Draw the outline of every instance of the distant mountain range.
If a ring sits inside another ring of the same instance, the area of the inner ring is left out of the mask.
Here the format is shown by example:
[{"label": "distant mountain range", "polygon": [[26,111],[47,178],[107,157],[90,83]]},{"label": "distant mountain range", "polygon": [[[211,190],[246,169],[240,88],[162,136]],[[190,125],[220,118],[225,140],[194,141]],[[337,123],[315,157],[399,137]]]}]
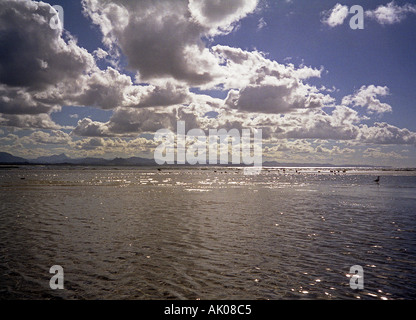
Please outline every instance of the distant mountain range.
[{"label": "distant mountain range", "polygon": [[0,163],[5,164],[11,164],[26,163],[29,161],[23,158],[17,157],[16,157],[8,153],[2,152],[0,152]]},{"label": "distant mountain range", "polygon": [[[26,159],[14,156],[11,154],[4,152],[0,152],[0,164],[3,165],[74,165],[110,166],[157,166],[157,165],[154,159],[143,158],[137,157],[108,159],[98,158],[90,158],[92,157],[74,159],[67,157],[64,153],[57,155],[39,157],[35,159]],[[324,164],[310,163],[306,164],[296,163],[283,163],[272,161],[265,161],[262,166],[269,167],[373,167],[368,165],[342,165]]]},{"label": "distant mountain range", "polygon": [[125,158],[116,158],[111,160],[99,158],[83,158],[73,159],[68,157],[64,154],[48,156],[39,157],[35,159],[25,159],[20,157],[16,157],[8,153],[0,152],[0,164],[25,164],[52,165],[91,165],[102,166],[106,165],[111,166],[147,166],[156,165],[155,161],[151,159],[137,157]]}]

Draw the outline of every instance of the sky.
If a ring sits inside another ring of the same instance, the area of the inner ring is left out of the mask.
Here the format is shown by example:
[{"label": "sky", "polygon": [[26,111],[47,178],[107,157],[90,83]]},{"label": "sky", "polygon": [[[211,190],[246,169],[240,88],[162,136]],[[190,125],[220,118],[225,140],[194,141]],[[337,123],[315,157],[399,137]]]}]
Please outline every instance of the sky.
[{"label": "sky", "polygon": [[[108,158],[137,156],[152,158],[158,143],[152,137],[158,129],[176,130],[177,121],[184,121],[187,129],[263,129],[263,161],[304,163],[361,164],[414,168],[416,156],[416,1],[368,0],[364,1],[296,0],[106,0],[58,1],[0,0],[0,151],[31,159],[38,157],[64,153],[71,158],[88,157]],[[363,27],[354,30],[350,24],[358,21],[360,11],[349,11],[355,5],[361,6]],[[62,6],[63,28],[57,21],[53,5]]]}]

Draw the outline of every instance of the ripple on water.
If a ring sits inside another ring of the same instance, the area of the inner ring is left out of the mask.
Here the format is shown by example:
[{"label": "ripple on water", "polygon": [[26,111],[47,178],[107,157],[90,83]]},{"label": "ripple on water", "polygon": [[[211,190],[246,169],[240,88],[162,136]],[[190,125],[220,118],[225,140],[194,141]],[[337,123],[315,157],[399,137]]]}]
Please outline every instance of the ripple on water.
[{"label": "ripple on water", "polygon": [[[373,175],[335,175],[288,171],[284,174],[274,170],[258,176],[244,176],[240,169],[217,170],[169,171],[153,172],[149,169],[93,170],[13,170],[0,173],[0,298],[138,299],[403,299],[416,297],[415,257],[416,253],[414,209],[416,200],[408,193],[416,184],[413,176],[384,176],[382,185],[376,187],[367,182]],[[65,292],[52,292],[48,289],[50,265],[61,264],[65,270]],[[349,288],[348,271],[352,265],[361,265],[364,269],[365,290],[356,292]]]}]

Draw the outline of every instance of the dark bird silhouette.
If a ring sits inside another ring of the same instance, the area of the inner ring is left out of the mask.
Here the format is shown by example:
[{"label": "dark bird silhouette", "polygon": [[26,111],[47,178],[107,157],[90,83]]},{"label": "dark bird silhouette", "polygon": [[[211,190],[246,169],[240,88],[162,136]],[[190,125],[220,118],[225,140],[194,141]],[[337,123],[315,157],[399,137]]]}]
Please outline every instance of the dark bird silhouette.
[{"label": "dark bird silhouette", "polygon": [[374,180],[374,182],[379,183],[380,180],[380,176],[378,176],[377,179]]}]

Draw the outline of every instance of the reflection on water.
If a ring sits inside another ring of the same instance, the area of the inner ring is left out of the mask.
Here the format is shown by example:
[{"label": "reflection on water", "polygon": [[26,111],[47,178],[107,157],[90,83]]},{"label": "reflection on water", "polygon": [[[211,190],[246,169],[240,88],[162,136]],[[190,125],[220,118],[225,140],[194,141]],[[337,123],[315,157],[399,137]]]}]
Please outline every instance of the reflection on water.
[{"label": "reflection on water", "polygon": [[[0,170],[0,298],[37,299],[42,298],[89,299],[382,299],[407,299],[416,297],[416,191],[416,177],[413,172],[338,172],[286,169],[267,169],[257,176],[245,176],[239,168],[218,168],[183,170],[176,169],[134,168],[57,168],[41,169],[35,168]],[[49,267],[60,264],[65,270],[65,290],[52,291],[49,287]],[[364,290],[356,291],[349,288],[348,272],[353,264],[364,267]],[[373,181],[377,175],[381,175],[380,185]]]}]

